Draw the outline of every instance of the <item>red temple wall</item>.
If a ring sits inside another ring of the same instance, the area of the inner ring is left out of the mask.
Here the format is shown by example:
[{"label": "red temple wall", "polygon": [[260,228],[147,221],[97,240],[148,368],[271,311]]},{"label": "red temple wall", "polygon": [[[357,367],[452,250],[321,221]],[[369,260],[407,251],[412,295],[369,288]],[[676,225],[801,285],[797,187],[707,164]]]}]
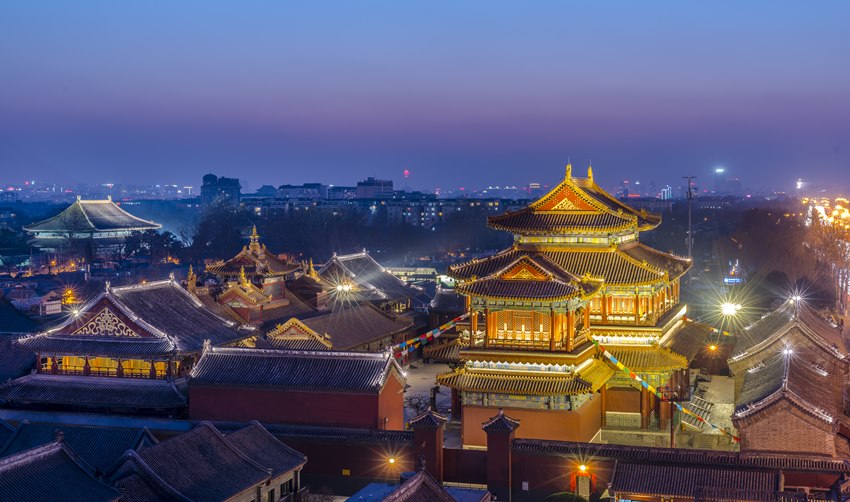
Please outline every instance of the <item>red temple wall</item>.
[{"label": "red temple wall", "polygon": [[381,428],[392,430],[404,430],[403,390],[403,386],[394,376],[390,375],[378,398],[378,416],[380,420],[386,419],[386,426]]},{"label": "red temple wall", "polygon": [[[225,420],[242,421],[257,420],[270,423],[284,423],[373,428],[377,428],[383,420],[379,413],[379,398],[378,394],[328,393],[229,387],[207,387],[199,385],[190,385],[190,395],[189,412],[192,420]],[[404,419],[391,416],[389,422],[398,423]],[[402,413],[400,404],[398,414]]]},{"label": "red temple wall", "polygon": [[614,412],[633,413],[640,413],[640,391],[635,389],[615,388],[608,388],[606,398],[606,411]]},{"label": "red temple wall", "polygon": [[[512,418],[520,420],[520,426],[516,432],[515,438],[541,439],[571,441],[588,441],[596,435],[601,427],[601,397],[597,394],[577,410],[572,411],[550,410],[540,410],[516,408],[505,408],[505,414]],[[497,408],[474,406],[463,406],[463,441],[465,445],[486,446],[486,435],[481,428],[481,424],[499,413]]]}]

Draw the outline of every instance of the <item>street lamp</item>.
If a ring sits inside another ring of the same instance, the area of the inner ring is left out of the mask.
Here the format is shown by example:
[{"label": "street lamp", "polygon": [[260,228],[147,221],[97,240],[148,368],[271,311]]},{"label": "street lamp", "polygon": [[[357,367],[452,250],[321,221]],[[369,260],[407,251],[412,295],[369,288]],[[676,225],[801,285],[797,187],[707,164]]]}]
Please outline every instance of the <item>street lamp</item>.
[{"label": "street lamp", "polygon": [[721,311],[722,315],[729,317],[734,316],[742,309],[742,305],[729,302],[725,302],[721,304]]}]

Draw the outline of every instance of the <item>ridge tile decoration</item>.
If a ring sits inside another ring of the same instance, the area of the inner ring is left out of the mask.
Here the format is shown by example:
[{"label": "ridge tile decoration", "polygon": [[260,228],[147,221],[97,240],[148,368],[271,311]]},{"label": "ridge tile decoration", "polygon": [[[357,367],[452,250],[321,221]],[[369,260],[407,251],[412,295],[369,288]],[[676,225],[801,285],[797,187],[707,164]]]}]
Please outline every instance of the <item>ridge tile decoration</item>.
[{"label": "ridge tile decoration", "polygon": [[116,337],[133,337],[137,338],[141,336],[126,324],[108,308],[104,308],[91,319],[82,326],[71,333],[73,335],[115,336]]},{"label": "ridge tile decoration", "polygon": [[[538,425],[517,431],[518,437],[579,441],[590,441],[605,426],[608,412],[639,414],[640,429],[648,429],[657,396],[631,380],[620,377],[609,360],[599,357],[592,342],[594,333],[617,333],[606,337],[610,350],[633,362],[642,379],[667,393],[680,395],[688,387],[688,358],[657,344],[683,327],[684,306],[679,304],[679,280],[691,267],[690,260],[650,248],[639,241],[639,233],[659,226],[661,217],[630,207],[613,197],[597,185],[589,168],[587,178],[572,177],[572,166],[567,166],[565,178],[544,196],[523,209],[488,218],[489,227],[514,233],[514,245],[494,255],[451,266],[448,273],[459,282],[454,291],[465,297],[469,328],[459,339],[457,350],[450,351],[455,370],[437,377],[438,383],[452,389],[452,410],[462,415],[464,444],[480,446],[486,441],[478,425],[498,408],[510,409],[511,415]],[[545,365],[554,363],[563,370],[557,371]]]}]

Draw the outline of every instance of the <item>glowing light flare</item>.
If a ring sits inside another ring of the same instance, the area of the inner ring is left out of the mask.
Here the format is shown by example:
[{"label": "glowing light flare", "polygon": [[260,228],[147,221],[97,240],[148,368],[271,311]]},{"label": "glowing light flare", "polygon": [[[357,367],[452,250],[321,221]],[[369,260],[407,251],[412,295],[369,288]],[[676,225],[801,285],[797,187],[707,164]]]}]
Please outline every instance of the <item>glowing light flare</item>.
[{"label": "glowing light flare", "polygon": [[396,462],[395,458],[391,457],[388,459],[388,463],[390,464],[394,464]]},{"label": "glowing light flare", "polygon": [[579,471],[583,473],[587,472],[588,468],[587,465],[583,464],[579,465]]},{"label": "glowing light flare", "polygon": [[738,304],[730,302],[725,302],[721,304],[721,311],[722,315],[727,316],[733,316],[737,314],[741,310],[742,306]]},{"label": "glowing light flare", "polygon": [[718,347],[717,345],[712,344],[710,345],[709,345],[708,349],[713,352],[717,351]]}]

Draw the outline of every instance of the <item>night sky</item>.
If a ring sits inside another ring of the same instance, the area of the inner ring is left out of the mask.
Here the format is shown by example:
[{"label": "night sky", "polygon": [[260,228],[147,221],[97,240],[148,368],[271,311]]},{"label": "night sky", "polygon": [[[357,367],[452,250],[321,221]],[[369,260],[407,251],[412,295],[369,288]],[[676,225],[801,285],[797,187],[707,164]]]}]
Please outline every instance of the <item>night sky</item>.
[{"label": "night sky", "polygon": [[[610,183],[623,178],[674,184],[686,173],[706,178],[720,164],[750,187],[790,188],[794,179],[850,186],[850,2],[608,2],[363,2],[63,1],[0,3],[0,181],[175,183],[197,185],[206,172],[243,178],[249,186],[316,181],[348,185],[367,176],[390,177],[399,185],[425,189],[556,182],[568,157],[581,168],[591,159],[598,178]],[[407,181],[401,180],[404,168],[413,172]]]}]

